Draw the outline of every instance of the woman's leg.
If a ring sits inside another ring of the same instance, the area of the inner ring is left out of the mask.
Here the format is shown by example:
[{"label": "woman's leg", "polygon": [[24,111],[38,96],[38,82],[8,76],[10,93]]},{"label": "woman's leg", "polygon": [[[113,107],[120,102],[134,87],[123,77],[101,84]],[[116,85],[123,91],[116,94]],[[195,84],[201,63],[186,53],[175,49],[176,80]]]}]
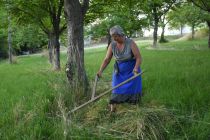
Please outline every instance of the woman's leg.
[{"label": "woman's leg", "polygon": [[111,112],[115,112],[116,110],[116,106],[118,105],[114,104],[110,104],[110,110]]}]

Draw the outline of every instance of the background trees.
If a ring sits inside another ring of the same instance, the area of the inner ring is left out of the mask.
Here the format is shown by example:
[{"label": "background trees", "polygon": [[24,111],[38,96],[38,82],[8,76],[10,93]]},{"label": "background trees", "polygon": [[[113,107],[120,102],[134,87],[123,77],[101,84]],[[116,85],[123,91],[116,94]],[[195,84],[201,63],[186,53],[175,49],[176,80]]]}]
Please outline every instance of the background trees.
[{"label": "background trees", "polygon": [[178,7],[173,10],[169,12],[168,20],[172,21],[170,23],[170,25],[173,27],[180,27],[181,33],[182,36],[182,29],[184,25],[187,25],[191,27],[192,35],[192,37],[190,38],[194,39],[195,29],[199,24],[203,22],[203,14],[205,13],[193,4],[191,3],[184,3],[179,7]]},{"label": "background trees", "polygon": [[144,13],[148,18],[149,22],[150,20],[150,25],[152,26],[154,31],[153,32],[153,47],[156,47],[157,45],[157,41],[158,37],[157,32],[158,32],[158,28],[160,25],[161,17],[166,15],[169,10],[175,6],[175,5],[179,3],[175,0],[156,0],[152,1],[142,0],[141,2],[143,3],[139,8],[143,9]]},{"label": "background trees", "polygon": [[[3,56],[0,56],[0,58],[3,58],[7,56],[9,57],[9,63],[11,64],[13,62],[12,59],[12,22],[11,17],[9,9],[8,11],[9,6],[6,1],[3,1],[0,5],[1,11],[0,9],[0,14],[2,21],[3,21],[1,25],[2,29],[1,28],[2,35],[0,37],[2,48],[3,49],[0,49],[3,52],[0,52],[0,54]],[[8,48],[6,49],[5,50],[6,35],[7,37],[7,44]],[[8,54],[5,53],[8,51]]]},{"label": "background trees", "polygon": [[187,0],[189,1],[193,3],[193,4],[197,6],[206,13],[203,14],[203,17],[205,21],[206,21],[209,29],[209,33],[208,46],[210,49],[210,1],[200,0]]},{"label": "background trees", "polygon": [[56,1],[58,0],[47,0],[41,1],[43,0],[39,0],[27,1],[19,0],[17,1],[13,1],[9,3],[10,5],[10,9],[12,13],[16,18],[18,22],[18,23],[25,24],[32,23],[36,25],[36,27],[37,27],[41,28],[43,32],[47,35],[49,42],[48,40],[49,48],[50,62],[52,62],[52,49],[54,49],[54,56],[55,54],[54,61],[54,69],[59,71],[60,67],[60,47],[59,38],[61,34],[66,28],[66,23],[64,22],[63,9],[63,5],[64,1],[62,0]]},{"label": "background trees", "polygon": [[21,25],[15,28],[13,28],[13,45],[14,43],[13,48],[18,55],[20,54],[24,54],[24,52],[33,53],[37,52],[41,52],[41,50],[45,47],[48,40],[46,35],[40,30],[40,28],[35,25],[27,24],[29,25],[21,26]]},{"label": "background trees", "polygon": [[[125,0],[121,0],[117,1],[108,2],[104,1],[99,3],[104,3],[102,7],[107,7],[105,11],[101,10],[105,13],[99,18],[101,22],[98,22],[97,27],[94,26],[92,33],[97,34],[95,33],[99,27],[99,32],[96,33],[99,33],[101,29],[102,31],[101,26],[102,28],[106,27],[110,27],[110,25],[116,24],[121,25],[124,29],[129,38],[130,37],[135,33],[133,32],[139,31],[141,32],[143,28],[148,28],[153,27],[154,32],[153,33],[153,46],[155,47],[157,44],[157,36],[158,27],[161,26],[160,22],[163,17],[166,17],[167,12],[172,8],[179,4],[180,3],[174,0],[158,0],[152,1],[140,0],[142,1],[132,0],[127,1]],[[104,31],[103,34],[105,33]]]},{"label": "background trees", "polygon": [[0,21],[2,21],[0,25],[0,59],[3,59],[8,57],[8,51],[7,53],[8,49],[7,40],[8,31],[7,28],[8,30],[7,26],[8,28],[7,24],[8,26],[7,22],[8,24],[7,12],[5,8],[4,10],[4,5],[2,4],[0,4]]},{"label": "background trees", "polygon": [[140,31],[144,28],[148,26],[148,21],[146,17],[147,16],[143,16],[143,10],[138,7],[140,3],[139,1],[135,0],[122,0],[118,1],[98,1],[90,2],[90,8],[88,11],[87,15],[87,19],[90,19],[90,14],[91,16],[95,15],[96,18],[97,16],[97,20],[96,20],[90,24],[89,25],[90,29],[89,33],[94,37],[101,37],[106,35],[109,34],[107,31],[110,27],[114,25],[118,25],[122,26],[125,32],[128,37],[132,37],[136,31]]}]

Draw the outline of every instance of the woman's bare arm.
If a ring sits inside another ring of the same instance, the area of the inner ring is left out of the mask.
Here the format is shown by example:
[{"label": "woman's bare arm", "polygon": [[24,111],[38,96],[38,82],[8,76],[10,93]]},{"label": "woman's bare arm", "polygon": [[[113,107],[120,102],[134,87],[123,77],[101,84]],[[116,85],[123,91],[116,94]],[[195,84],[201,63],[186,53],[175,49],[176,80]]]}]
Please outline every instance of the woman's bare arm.
[{"label": "woman's bare arm", "polygon": [[140,51],[137,46],[135,42],[133,40],[132,43],[131,48],[133,53],[136,60],[136,62],[135,66],[133,70],[134,72],[138,72],[138,69],[142,62],[142,60],[141,56]]},{"label": "woman's bare arm", "polygon": [[103,61],[97,74],[100,78],[102,75],[102,73],[107,66],[110,62],[113,54],[112,53],[112,48],[110,43],[110,46],[109,46],[105,57]]}]

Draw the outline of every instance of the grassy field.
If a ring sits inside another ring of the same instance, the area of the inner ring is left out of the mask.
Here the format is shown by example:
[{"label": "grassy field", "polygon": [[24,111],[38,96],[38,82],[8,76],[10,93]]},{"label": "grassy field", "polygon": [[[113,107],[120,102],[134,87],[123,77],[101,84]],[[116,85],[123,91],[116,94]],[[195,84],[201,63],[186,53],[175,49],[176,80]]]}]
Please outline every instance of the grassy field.
[{"label": "grassy field", "polygon": [[[147,139],[179,139],[208,140],[210,137],[210,112],[209,108],[210,104],[210,51],[207,47],[207,38],[191,41],[174,41],[164,44],[159,44],[158,48],[154,49],[150,47],[151,41],[137,41],[140,48],[143,59],[142,69],[146,72],[142,75],[143,81],[143,95],[142,101],[138,106],[126,105],[120,105],[116,113],[110,113],[107,108],[108,100],[110,95],[102,98],[98,101],[74,114],[66,120],[67,112],[75,105],[74,101],[76,97],[71,94],[71,89],[68,88],[64,71],[66,57],[63,53],[61,60],[62,68],[61,72],[55,72],[48,63],[47,58],[41,55],[20,57],[17,58],[17,63],[11,65],[4,61],[0,61],[0,108],[1,112],[0,119],[0,139],[56,139]],[[85,50],[85,64],[88,77],[91,83],[106,53],[106,48],[98,48],[94,49],[89,49]],[[100,80],[97,89],[97,95],[110,88],[111,75],[113,62],[111,63],[104,72],[103,76]]]}]

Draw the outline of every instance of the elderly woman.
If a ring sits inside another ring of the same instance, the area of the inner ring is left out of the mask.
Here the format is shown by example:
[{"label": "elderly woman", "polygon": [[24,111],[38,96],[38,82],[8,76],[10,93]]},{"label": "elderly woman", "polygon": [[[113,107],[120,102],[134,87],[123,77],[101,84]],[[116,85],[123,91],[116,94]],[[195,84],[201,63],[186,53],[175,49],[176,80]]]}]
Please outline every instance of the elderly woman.
[{"label": "elderly woman", "polygon": [[[113,55],[115,59],[114,70],[112,78],[112,85],[113,87],[133,76],[141,71],[140,69],[140,65],[142,61],[139,49],[134,41],[126,37],[124,33],[122,28],[120,26],[116,25],[110,29],[110,36],[111,34],[113,40],[109,46],[107,52],[106,57],[105,57],[97,74],[100,78],[102,75],[102,73],[106,67],[110,62],[110,61]],[[110,107],[111,111],[115,111],[116,109],[116,104],[125,103],[125,102],[135,104],[139,102],[141,95],[142,91],[142,87],[141,78],[140,76],[133,80],[117,88],[112,91],[112,95],[110,101]]]}]

